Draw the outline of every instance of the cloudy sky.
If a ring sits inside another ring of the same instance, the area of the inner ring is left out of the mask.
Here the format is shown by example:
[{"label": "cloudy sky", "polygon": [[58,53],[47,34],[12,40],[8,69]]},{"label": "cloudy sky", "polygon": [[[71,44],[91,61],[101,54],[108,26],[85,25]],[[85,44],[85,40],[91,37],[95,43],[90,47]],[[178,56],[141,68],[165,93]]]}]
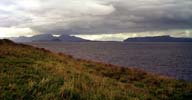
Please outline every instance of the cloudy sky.
[{"label": "cloudy sky", "polygon": [[89,39],[104,40],[120,40],[127,37],[144,36],[169,35],[179,37],[192,37],[192,0],[0,0],[0,37],[26,36],[30,36],[38,34],[70,34]]}]

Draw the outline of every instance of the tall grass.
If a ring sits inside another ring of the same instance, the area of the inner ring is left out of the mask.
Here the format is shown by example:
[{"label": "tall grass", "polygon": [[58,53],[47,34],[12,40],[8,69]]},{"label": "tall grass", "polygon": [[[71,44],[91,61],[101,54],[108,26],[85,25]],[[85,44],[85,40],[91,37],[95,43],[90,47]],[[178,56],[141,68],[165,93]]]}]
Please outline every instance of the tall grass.
[{"label": "tall grass", "polygon": [[0,100],[12,100],[16,99],[21,100],[192,100],[192,84],[182,81],[178,81],[170,78],[149,73],[140,70],[127,68],[122,68],[108,64],[98,63],[74,58],[70,56],[63,54],[56,54],[41,48],[36,48],[29,46],[20,44],[16,44],[10,41],[6,40],[0,40]]}]

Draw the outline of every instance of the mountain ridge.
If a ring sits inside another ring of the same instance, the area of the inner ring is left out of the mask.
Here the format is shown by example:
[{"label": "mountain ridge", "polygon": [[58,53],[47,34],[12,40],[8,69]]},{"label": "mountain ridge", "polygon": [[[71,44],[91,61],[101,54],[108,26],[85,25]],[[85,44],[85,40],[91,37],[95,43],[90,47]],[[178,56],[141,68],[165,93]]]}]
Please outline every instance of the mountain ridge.
[{"label": "mountain ridge", "polygon": [[146,37],[138,37],[125,39],[124,42],[192,42],[192,38],[181,38],[177,37],[176,39],[176,37],[172,37],[168,35],[163,35],[165,36],[160,36]]},{"label": "mountain ridge", "polygon": [[52,42],[56,41],[65,42],[85,42],[90,40],[86,40],[78,37],[67,35],[61,35],[58,37],[56,37],[51,34],[41,34],[39,35],[35,35],[31,37],[24,37],[26,36],[17,37],[7,38],[15,42],[45,42],[43,41],[48,42]]}]

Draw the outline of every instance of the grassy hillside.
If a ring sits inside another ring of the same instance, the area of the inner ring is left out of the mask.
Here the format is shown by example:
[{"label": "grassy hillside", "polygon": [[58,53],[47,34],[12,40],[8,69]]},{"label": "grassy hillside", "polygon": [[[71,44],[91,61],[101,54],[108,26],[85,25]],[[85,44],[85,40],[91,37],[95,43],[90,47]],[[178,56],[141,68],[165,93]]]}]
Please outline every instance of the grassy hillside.
[{"label": "grassy hillside", "polygon": [[13,99],[22,100],[63,100],[192,100],[192,84],[187,83],[179,81],[165,77],[152,74],[142,71],[134,69],[122,68],[111,65],[87,61],[86,60],[74,59],[73,57],[62,54],[56,54],[46,50],[37,48],[30,46],[20,44],[16,44],[10,41],[6,40],[0,40],[0,100],[15,100]]}]

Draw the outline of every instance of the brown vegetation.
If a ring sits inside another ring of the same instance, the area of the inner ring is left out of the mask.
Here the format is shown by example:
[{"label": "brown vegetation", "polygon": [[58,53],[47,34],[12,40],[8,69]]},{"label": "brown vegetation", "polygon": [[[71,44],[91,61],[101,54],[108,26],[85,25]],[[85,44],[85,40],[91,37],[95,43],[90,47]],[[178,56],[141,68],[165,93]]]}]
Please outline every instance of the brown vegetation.
[{"label": "brown vegetation", "polygon": [[80,59],[76,59],[71,56],[60,53],[56,54],[44,49],[20,44],[16,44],[8,40],[0,40],[0,100],[24,99],[29,100],[35,99],[36,100],[74,100],[183,100],[192,99],[192,84],[183,81],[179,81],[166,77],[148,73],[140,70],[135,69],[118,67],[113,65],[94,62]]}]

